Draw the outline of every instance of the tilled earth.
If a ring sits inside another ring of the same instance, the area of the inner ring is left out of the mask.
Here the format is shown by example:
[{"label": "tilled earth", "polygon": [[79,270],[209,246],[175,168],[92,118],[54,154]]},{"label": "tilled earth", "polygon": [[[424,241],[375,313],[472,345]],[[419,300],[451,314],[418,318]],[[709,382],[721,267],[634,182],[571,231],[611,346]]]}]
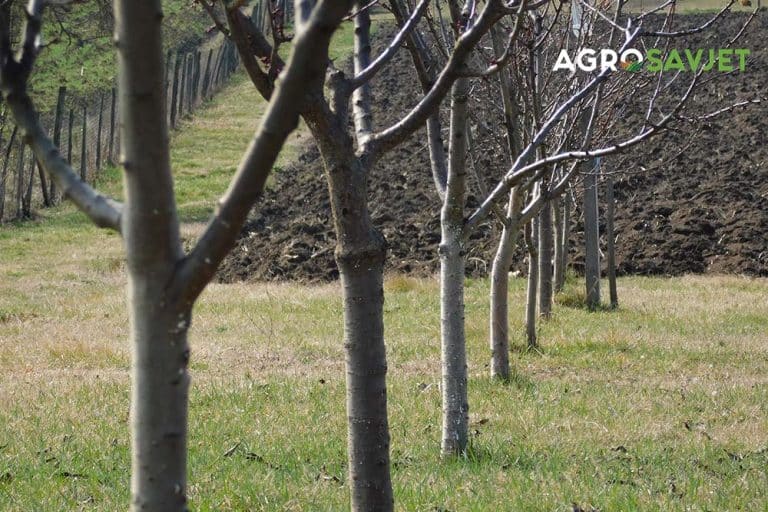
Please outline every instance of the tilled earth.
[{"label": "tilled earth", "polygon": [[[616,174],[616,235],[618,270],[623,274],[741,273],[768,277],[768,107],[765,103],[723,114],[701,126],[695,135],[674,132],[651,141],[627,154],[605,161],[605,170]],[[328,194],[319,153],[313,144],[306,145],[299,160],[277,173],[274,185],[255,208],[236,247],[223,264],[218,276],[221,281],[268,280],[328,281],[339,277],[332,253],[335,245]],[[418,132],[404,144],[380,160],[369,179],[369,197],[373,220],[389,244],[387,270],[421,276],[433,275],[440,267],[437,252],[440,236],[439,214],[440,205],[431,177],[424,131]],[[707,113],[736,101],[768,94],[768,13],[764,10],[737,46],[752,50],[747,71],[707,84],[687,108],[687,115]],[[380,128],[395,122],[421,95],[406,52],[402,51],[373,83],[374,120]],[[503,172],[506,160],[502,150],[501,119],[478,99],[479,94],[473,96],[474,118],[484,120],[472,126],[478,148],[475,164],[482,175],[495,176]],[[477,229],[467,247],[467,274],[478,276],[488,273],[500,231],[497,221],[489,220]],[[691,36],[676,45],[680,48],[717,48],[742,25],[745,16],[733,14],[718,25],[717,33]],[[573,219],[571,260],[576,271],[583,267],[581,223],[578,207]],[[687,26],[703,22],[704,15],[679,16]],[[376,46],[383,46],[392,30],[382,29]],[[522,267],[523,251],[518,248],[516,267]],[[469,194],[468,207],[478,204],[474,195]],[[477,190],[471,178],[470,190]]]}]

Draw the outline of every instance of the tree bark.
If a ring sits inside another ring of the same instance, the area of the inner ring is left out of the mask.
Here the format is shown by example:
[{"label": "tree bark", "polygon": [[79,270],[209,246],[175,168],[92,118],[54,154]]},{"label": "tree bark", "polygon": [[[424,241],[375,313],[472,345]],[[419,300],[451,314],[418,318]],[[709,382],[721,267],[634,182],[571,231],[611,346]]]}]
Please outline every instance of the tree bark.
[{"label": "tree bark", "polygon": [[443,412],[442,451],[444,457],[463,453],[466,449],[468,437],[468,410],[466,345],[464,319],[464,263],[463,230],[466,181],[467,131],[469,79],[460,78],[452,86],[449,154],[447,188],[441,212],[441,226],[442,236],[439,251],[441,266],[441,323]]},{"label": "tree bark", "polygon": [[585,266],[586,304],[588,308],[593,310],[600,306],[600,269],[598,209],[597,173],[597,165],[593,165],[584,176],[584,193],[583,200],[584,222]]},{"label": "tree bark", "polygon": [[564,287],[568,272],[570,239],[571,227],[571,215],[572,199],[570,193],[566,193],[563,197],[563,212],[561,240],[562,248],[562,255],[560,282],[560,290]]},{"label": "tree bark", "polygon": [[331,200],[337,235],[336,259],[341,279],[344,309],[344,345],[346,354],[349,479],[351,494],[351,509],[356,512],[371,511],[393,511],[393,496],[391,488],[386,383],[387,366],[383,322],[383,268],[386,251],[384,238],[372,226],[367,205],[367,171],[354,156],[350,140],[348,146],[335,146],[330,140],[321,140],[320,145],[328,175]]},{"label": "tree bark", "polygon": [[505,380],[509,378],[510,371],[509,360],[509,325],[508,292],[509,269],[512,262],[512,256],[517,239],[519,230],[517,219],[520,209],[520,196],[517,188],[513,188],[510,194],[507,215],[507,223],[503,228],[496,254],[493,261],[491,276],[490,303],[490,320],[491,376]]},{"label": "tree bark", "polygon": [[554,249],[553,264],[554,268],[553,285],[553,291],[555,294],[561,292],[563,287],[564,281],[563,252],[563,240],[562,236],[563,228],[563,206],[564,202],[561,196],[552,200],[552,209],[554,216],[553,228],[554,238]]},{"label": "tree bark", "polygon": [[186,512],[186,461],[189,345],[186,338],[190,320],[190,309],[176,304],[166,294],[177,264],[183,257],[176,214],[168,148],[168,135],[163,93],[163,58],[161,36],[161,2],[157,0],[115,0],[116,35],[118,55],[122,145],[124,158],[124,185],[126,202],[122,220],[127,260],[130,333],[132,349],[131,396],[131,441],[132,447],[131,510],[135,512]]},{"label": "tree bark", "polygon": [[526,241],[528,249],[529,258],[527,288],[526,311],[526,332],[527,344],[529,348],[536,348],[538,345],[536,327],[537,316],[536,311],[537,286],[538,282],[538,243],[537,239],[538,231],[538,219],[532,218],[526,229]]},{"label": "tree bark", "polygon": [[609,172],[606,176],[606,200],[607,204],[606,215],[607,259],[607,275],[609,283],[610,303],[612,308],[617,308],[619,304],[618,297],[616,277],[615,238],[614,229],[615,209],[614,186],[613,176]]},{"label": "tree bark", "polygon": [[542,318],[547,319],[551,318],[553,283],[552,281],[553,277],[552,258],[553,252],[553,231],[551,205],[551,201],[547,201],[540,210],[539,217],[538,258],[539,269],[538,274],[539,280],[539,313]]}]

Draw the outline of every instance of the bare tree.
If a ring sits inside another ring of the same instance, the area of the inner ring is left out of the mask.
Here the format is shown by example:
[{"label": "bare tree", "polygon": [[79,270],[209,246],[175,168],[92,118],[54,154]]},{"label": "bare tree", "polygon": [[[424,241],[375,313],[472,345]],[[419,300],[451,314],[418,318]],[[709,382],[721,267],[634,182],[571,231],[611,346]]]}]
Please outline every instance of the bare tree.
[{"label": "bare tree", "polygon": [[[403,21],[401,29],[384,52],[375,58],[370,55],[370,2],[358,1],[350,17],[355,25],[354,75],[350,76],[330,65],[325,83],[306,88],[300,111],[318,146],[324,163],[337,239],[336,258],[341,277],[345,319],[344,344],[346,350],[349,477],[352,510],[391,510],[393,506],[389,467],[389,439],[386,400],[386,358],[383,323],[383,271],[386,252],[384,239],[371,222],[367,197],[367,179],[379,158],[427,123],[430,135],[435,136],[435,113],[441,102],[462,76],[464,67],[474,47],[500,17],[512,11],[499,0],[488,0],[482,10],[471,9],[473,22],[459,37],[441,67],[431,69],[432,80],[420,101],[394,124],[379,131],[374,130],[370,103],[369,82],[391,59],[428,7],[429,0],[423,0],[410,12],[400,0],[390,3]],[[280,37],[267,38],[239,7],[201,0],[219,27],[235,41],[252,82],[262,95],[270,97],[274,83],[274,70],[284,66],[276,50],[283,41]],[[301,24],[309,2],[298,2],[296,8],[297,23]],[[430,151],[441,152],[436,143],[431,138]],[[354,129],[348,129],[350,102]]]},{"label": "bare tree", "polygon": [[291,57],[282,70],[280,83],[272,89],[269,105],[227,191],[199,241],[187,255],[181,245],[169,157],[163,81],[164,65],[161,36],[162,9],[160,0],[115,0],[115,34],[119,58],[119,91],[121,106],[121,143],[125,201],[122,205],[103,196],[80,179],[44,132],[26,87],[40,46],[43,0],[31,0],[27,8],[27,23],[19,54],[13,56],[8,24],[0,25],[0,87],[16,121],[38,160],[60,190],[98,226],[121,232],[127,261],[132,354],[131,393],[132,472],[131,477],[131,511],[188,511],[186,496],[187,415],[190,349],[187,340],[193,305],[234,242],[250,208],[262,192],[267,177],[287,135],[297,126],[299,105],[306,86],[322,86],[328,59],[328,47],[334,31],[352,3],[322,0],[313,5],[302,2],[306,15],[295,36]]}]

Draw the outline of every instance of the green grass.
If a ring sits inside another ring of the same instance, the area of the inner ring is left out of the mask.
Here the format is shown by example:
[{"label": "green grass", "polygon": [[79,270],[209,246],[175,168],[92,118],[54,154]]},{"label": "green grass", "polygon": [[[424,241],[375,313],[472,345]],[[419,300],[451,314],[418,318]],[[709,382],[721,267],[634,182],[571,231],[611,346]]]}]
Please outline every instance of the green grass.
[{"label": "green grass", "polygon": [[[579,302],[581,284],[572,279],[556,304],[552,320],[540,325],[541,352],[523,349],[524,279],[512,279],[510,293],[514,377],[507,385],[487,378],[488,281],[471,279],[466,286],[472,444],[466,459],[440,461],[439,308],[436,280],[391,276],[386,281],[385,322],[389,364],[389,402],[395,494],[398,510],[501,510],[568,511],[573,503],[605,511],[766,510],[768,448],[768,280],[736,277],[626,278],[619,281],[620,308],[589,313]],[[129,357],[123,260],[119,237],[91,227],[79,213],[65,206],[45,212],[38,221],[3,226],[0,230],[0,510],[11,512],[73,510],[112,511],[126,508],[129,498]],[[321,286],[238,284],[209,286],[195,309],[192,330],[189,483],[191,507],[198,511],[293,510],[337,511],[347,509],[344,374],[340,291],[337,284]],[[172,155],[184,232],[191,238],[225,187],[265,107],[245,79],[239,78],[172,136]],[[119,173],[113,169],[103,177],[102,187],[120,196]],[[349,51],[351,29],[346,29],[334,47],[339,56]],[[298,146],[293,138],[277,167],[295,157]]]},{"label": "green grass", "polygon": [[[467,291],[472,447],[466,459],[444,462],[439,459],[440,402],[439,379],[439,312],[436,281],[391,277],[387,282],[386,317],[393,472],[397,503],[402,510],[567,510],[571,503],[607,510],[762,510],[765,502],[768,410],[765,281],[734,277],[632,278],[620,280],[621,308],[593,313],[557,304],[552,320],[541,325],[542,352],[522,350],[524,280],[513,280],[511,292],[515,378],[507,385],[487,378],[487,280],[470,281]],[[213,285],[196,309],[192,334],[193,372],[190,437],[190,499],[195,510],[343,510],[347,504],[343,356],[338,286],[258,285]],[[93,274],[80,270],[104,290],[100,296],[85,284],[56,299],[47,289],[28,289],[30,303],[50,302],[30,316],[6,318],[0,325],[3,354],[14,344],[18,353],[0,360],[0,476],[0,507],[4,510],[113,510],[127,503],[128,447],[128,375],[121,271]],[[572,281],[567,294],[580,285]],[[49,331],[49,340],[36,337]]]},{"label": "green grass", "polygon": [[[716,12],[721,10],[729,3],[724,0],[678,0],[676,7],[676,13],[689,13],[691,14],[705,12]],[[629,12],[644,12],[659,6],[663,3],[652,0],[629,0],[626,5],[625,10]],[[738,1],[730,8],[734,11],[742,11],[744,12],[753,10],[755,3],[751,6],[742,6]]]}]

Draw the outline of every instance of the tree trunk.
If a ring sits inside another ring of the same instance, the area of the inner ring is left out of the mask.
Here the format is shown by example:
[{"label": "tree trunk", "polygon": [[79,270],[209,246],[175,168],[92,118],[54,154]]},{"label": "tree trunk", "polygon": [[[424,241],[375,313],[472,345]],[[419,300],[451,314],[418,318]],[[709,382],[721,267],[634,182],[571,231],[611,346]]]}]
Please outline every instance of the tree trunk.
[{"label": "tree trunk", "polygon": [[321,151],[328,177],[330,197],[337,237],[336,259],[341,279],[344,309],[344,340],[347,381],[348,449],[351,508],[353,512],[374,511],[389,512],[394,508],[390,474],[389,439],[386,384],[387,367],[383,319],[383,268],[387,245],[380,233],[371,224],[367,201],[367,170],[355,156],[351,140],[343,132],[337,137],[319,131],[319,126],[308,119]]},{"label": "tree trunk", "polygon": [[167,294],[168,285],[183,254],[176,215],[169,155],[162,81],[164,64],[161,37],[161,1],[155,0],[121,0],[115,0],[115,7],[118,48],[120,123],[124,162],[124,187],[126,200],[122,218],[122,229],[127,256],[130,333],[132,349],[131,396],[131,441],[132,447],[131,512],[186,512],[186,462],[189,346],[186,338],[190,320],[190,307],[177,305]]},{"label": "tree trunk", "polygon": [[559,197],[556,199],[552,200],[552,209],[554,216],[553,228],[554,234],[554,250],[553,263],[554,267],[553,288],[553,293],[558,293],[562,291],[564,280],[563,253],[563,240],[562,236],[563,228],[563,199]]},{"label": "tree trunk", "polygon": [[439,251],[441,263],[441,324],[443,417],[442,440],[442,455],[447,456],[461,454],[466,450],[468,435],[468,410],[466,344],[464,318],[464,264],[463,231],[466,181],[467,130],[469,79],[461,78],[452,85],[449,156],[446,196],[441,211],[441,226],[442,236]]},{"label": "tree trunk", "polygon": [[609,283],[610,303],[612,308],[617,308],[619,303],[618,298],[616,278],[615,243],[614,225],[615,211],[614,184],[613,177],[609,172],[606,176],[606,200],[607,204],[606,217],[607,256],[607,274]]},{"label": "tree trunk", "polygon": [[534,217],[529,223],[526,229],[526,243],[528,248],[529,258],[527,288],[526,311],[526,332],[527,344],[529,348],[535,348],[538,346],[536,329],[536,323],[537,319],[536,310],[537,286],[538,282],[538,243],[537,239],[538,231],[538,220]]},{"label": "tree trunk", "polygon": [[539,215],[538,259],[539,269],[539,313],[542,318],[549,319],[551,316],[552,302],[553,282],[552,254],[553,250],[553,237],[552,214],[551,210],[552,204],[549,200],[543,205]]},{"label": "tree trunk", "polygon": [[589,309],[595,310],[600,305],[600,267],[598,209],[597,172],[598,167],[594,164],[584,176],[584,195],[583,199],[584,221],[585,267],[586,304]]},{"label": "tree trunk", "polygon": [[490,320],[491,376],[505,380],[509,378],[509,332],[508,291],[509,269],[512,262],[512,256],[517,239],[519,228],[517,217],[520,209],[518,188],[513,188],[510,194],[507,216],[507,223],[503,228],[498,248],[493,261],[491,276],[490,303]]},{"label": "tree trunk", "polygon": [[561,273],[559,286],[562,291],[567,277],[568,269],[571,222],[571,214],[572,200],[570,194],[566,193],[563,197],[563,208],[562,231],[559,235],[561,237],[562,251]]}]

